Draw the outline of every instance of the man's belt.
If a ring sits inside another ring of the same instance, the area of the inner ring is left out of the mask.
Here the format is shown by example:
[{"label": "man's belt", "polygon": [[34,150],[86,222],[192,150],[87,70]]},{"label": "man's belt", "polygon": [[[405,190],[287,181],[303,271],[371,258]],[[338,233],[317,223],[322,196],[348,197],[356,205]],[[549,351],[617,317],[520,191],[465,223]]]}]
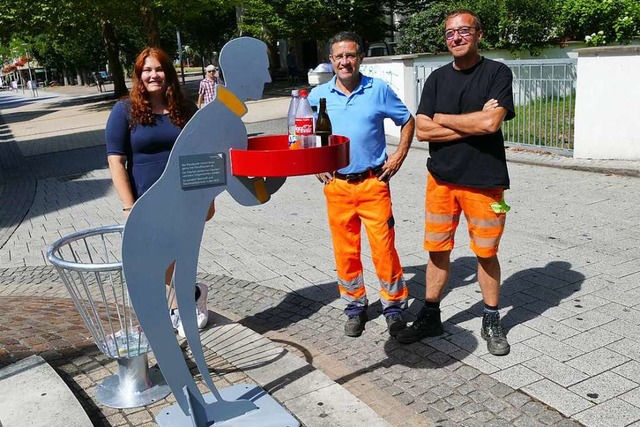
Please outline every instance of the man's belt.
[{"label": "man's belt", "polygon": [[378,177],[382,172],[382,165],[377,167],[368,169],[362,172],[358,173],[343,174],[335,172],[334,176],[338,179],[345,180],[349,183],[357,183],[371,177]]}]

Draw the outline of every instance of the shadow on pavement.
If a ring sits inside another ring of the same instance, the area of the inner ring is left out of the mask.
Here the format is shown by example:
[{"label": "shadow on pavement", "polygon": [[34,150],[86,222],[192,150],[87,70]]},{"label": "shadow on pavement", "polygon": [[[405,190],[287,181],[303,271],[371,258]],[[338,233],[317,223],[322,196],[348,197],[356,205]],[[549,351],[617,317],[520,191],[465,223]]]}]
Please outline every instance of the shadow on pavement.
[{"label": "shadow on pavement", "polygon": [[[55,153],[66,152],[93,147],[101,147],[101,155],[106,163],[106,150],[105,145],[104,130],[100,129],[95,129],[96,125],[87,125],[84,130],[76,129],[73,133],[50,130],[46,136],[15,142],[23,156],[27,159],[34,157]],[[87,166],[92,163],[91,159],[76,159],[83,163],[87,163]],[[80,165],[70,165],[73,167],[84,167],[81,163]],[[58,168],[63,165],[57,165]]]},{"label": "shadow on pavement", "polygon": [[[502,301],[501,307],[513,307],[503,318],[503,325],[507,332],[516,325],[533,319],[543,314],[548,310],[559,305],[581,289],[585,276],[581,273],[572,269],[571,263],[564,261],[555,261],[547,263],[545,267],[527,269],[514,274],[505,280],[501,288]],[[523,307],[521,299],[522,295],[534,300]],[[479,308],[474,306],[475,310]]]},{"label": "shadow on pavement", "polygon": [[56,112],[59,110],[53,109],[49,110],[27,111],[14,112],[6,114],[2,114],[2,119],[6,126],[7,125],[34,120],[48,115]]},{"label": "shadow on pavement", "polygon": [[95,104],[99,102],[99,104],[90,106],[92,110],[97,111],[110,110],[116,101],[113,96],[113,93],[99,93],[101,94],[89,95],[85,95],[73,98],[62,98],[57,101],[51,102],[50,105],[55,108],[65,108],[90,104]]},{"label": "shadow on pavement", "polygon": [[301,320],[310,318],[314,314],[327,305],[340,298],[337,288],[336,282],[328,283],[306,287],[295,291],[287,292],[283,300],[276,305],[258,313],[246,317],[239,322],[261,334],[267,332],[285,328]]},{"label": "shadow on pavement", "polygon": [[[444,366],[451,363],[454,359],[446,353],[449,346],[454,353],[455,359],[465,360],[465,352],[472,353],[481,345],[485,345],[478,330],[469,330],[467,326],[460,325],[482,316],[484,305],[475,274],[468,274],[476,264],[476,257],[461,257],[451,263],[451,278],[442,302],[446,305],[446,296],[451,289],[472,284],[476,289],[478,301],[465,310],[461,311],[444,321],[445,334],[439,337],[425,339],[418,343],[402,346],[390,338],[385,345],[385,350],[390,360],[414,368],[429,367],[434,363]],[[586,277],[581,273],[571,269],[571,263],[564,261],[553,261],[543,267],[526,269],[512,275],[502,282],[500,309],[511,308],[501,319],[506,334],[517,325],[525,323],[541,316],[548,310],[556,307],[580,289]],[[424,355],[426,350],[421,345],[429,346],[435,351],[439,348],[444,349],[445,353],[427,352],[427,361],[417,361],[412,357],[407,357],[406,352],[410,352],[414,355]],[[411,308],[414,313],[422,307],[424,299],[424,288],[419,301],[415,301]],[[446,343],[453,343],[458,348],[462,348],[464,352],[455,352],[455,348]],[[453,277],[452,275],[457,268],[463,273]]]},{"label": "shadow on pavement", "polygon": [[20,95],[8,96],[0,96],[0,110],[6,110],[10,109],[24,107],[22,106],[33,104],[42,100],[47,99],[53,98],[56,96],[47,95],[49,96],[43,96],[36,98],[25,98]]}]

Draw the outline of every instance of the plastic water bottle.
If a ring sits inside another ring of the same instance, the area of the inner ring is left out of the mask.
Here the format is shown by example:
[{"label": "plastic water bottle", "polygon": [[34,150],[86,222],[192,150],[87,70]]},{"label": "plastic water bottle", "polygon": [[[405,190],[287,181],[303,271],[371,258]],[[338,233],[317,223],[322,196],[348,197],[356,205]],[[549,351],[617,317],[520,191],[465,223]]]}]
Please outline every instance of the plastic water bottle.
[{"label": "plastic water bottle", "polygon": [[299,95],[298,90],[292,90],[291,94],[291,98],[289,106],[287,118],[288,118],[288,144],[290,149],[300,148],[302,147],[297,146],[297,142],[295,128],[295,117],[297,109],[299,102]]},{"label": "plastic water bottle", "polygon": [[299,96],[300,98],[295,117],[295,129],[297,142],[301,148],[311,148],[316,146],[316,138],[314,132],[314,115],[308,100],[307,98],[308,94],[308,90],[299,90]]}]

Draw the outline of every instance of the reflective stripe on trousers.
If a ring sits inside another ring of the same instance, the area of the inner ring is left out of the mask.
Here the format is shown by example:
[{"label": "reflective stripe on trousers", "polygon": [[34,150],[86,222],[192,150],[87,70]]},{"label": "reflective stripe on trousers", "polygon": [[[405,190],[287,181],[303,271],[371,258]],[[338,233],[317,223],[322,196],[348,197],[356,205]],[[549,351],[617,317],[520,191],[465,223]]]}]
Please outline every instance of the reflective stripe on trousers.
[{"label": "reflective stripe on trousers", "polygon": [[380,285],[380,299],[384,309],[391,308],[404,309],[407,303],[408,291],[404,280],[402,268],[395,246],[395,233],[390,191],[388,184],[373,177],[357,183],[349,183],[345,180],[335,179],[323,187],[327,202],[327,209],[334,250],[338,279],[339,290],[342,298],[351,306],[365,306],[367,302],[361,259],[361,230],[364,225],[370,245],[373,262]]}]

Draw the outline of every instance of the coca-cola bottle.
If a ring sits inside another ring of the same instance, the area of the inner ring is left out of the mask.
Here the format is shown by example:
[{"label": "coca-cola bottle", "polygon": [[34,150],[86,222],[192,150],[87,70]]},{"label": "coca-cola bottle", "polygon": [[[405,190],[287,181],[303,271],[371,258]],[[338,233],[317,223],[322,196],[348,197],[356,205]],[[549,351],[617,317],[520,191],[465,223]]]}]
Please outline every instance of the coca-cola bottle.
[{"label": "coca-cola bottle", "polygon": [[291,94],[291,98],[287,117],[288,121],[288,142],[289,148],[302,148],[297,145],[295,127],[295,117],[297,108],[299,101],[299,95],[298,90],[292,90]]},{"label": "coca-cola bottle", "polygon": [[330,119],[326,110],[326,98],[319,98],[319,104],[320,106],[315,126],[315,133],[320,142],[319,146],[329,146],[329,138],[332,133],[332,127]]},{"label": "coca-cola bottle", "polygon": [[308,100],[307,98],[308,94],[308,90],[299,90],[299,101],[295,117],[295,128],[297,143],[299,144],[299,148],[308,148],[315,147],[314,122],[314,115]]}]

